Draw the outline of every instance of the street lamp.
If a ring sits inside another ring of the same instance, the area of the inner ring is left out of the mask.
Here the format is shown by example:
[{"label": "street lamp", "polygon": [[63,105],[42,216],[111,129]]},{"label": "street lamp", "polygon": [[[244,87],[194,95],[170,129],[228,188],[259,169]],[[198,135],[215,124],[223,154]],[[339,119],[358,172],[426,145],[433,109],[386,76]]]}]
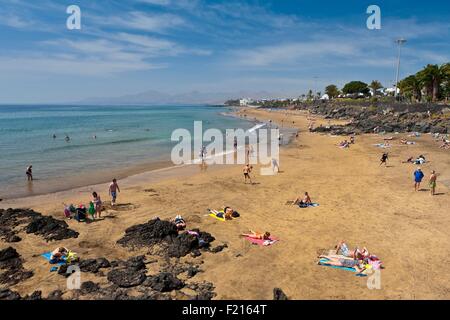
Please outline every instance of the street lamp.
[{"label": "street lamp", "polygon": [[396,76],[395,95],[396,98],[398,95],[398,88],[399,78],[400,66],[401,52],[401,48],[403,44],[407,42],[407,40],[403,38],[400,38],[395,41],[398,45],[398,58]]}]

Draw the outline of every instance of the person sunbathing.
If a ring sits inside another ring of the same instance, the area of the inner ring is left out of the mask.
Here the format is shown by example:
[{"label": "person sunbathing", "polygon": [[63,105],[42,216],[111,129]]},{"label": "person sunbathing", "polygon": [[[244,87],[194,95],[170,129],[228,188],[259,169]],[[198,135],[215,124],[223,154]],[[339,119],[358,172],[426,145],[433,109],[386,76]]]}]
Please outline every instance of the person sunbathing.
[{"label": "person sunbathing", "polygon": [[359,274],[365,270],[365,265],[363,261],[361,260],[357,260],[350,258],[341,258],[333,256],[330,256],[322,255],[318,258],[324,259],[328,259],[326,260],[328,261],[324,262],[319,261],[318,264],[325,264],[335,266],[350,268],[354,268]]},{"label": "person sunbathing", "polygon": [[302,199],[301,196],[300,196],[294,200],[293,205],[308,205],[312,204],[312,201],[308,193],[309,192],[305,192],[305,193]]},{"label": "person sunbathing", "polygon": [[59,247],[56,249],[51,253],[50,262],[51,263],[53,264],[58,262],[63,261],[64,257],[69,253],[69,250],[67,248],[63,247]]},{"label": "person sunbathing", "polygon": [[413,157],[409,157],[406,161],[403,161],[403,163],[413,163]]},{"label": "person sunbathing", "polygon": [[174,223],[178,231],[184,230],[186,227],[186,223],[182,217],[181,215],[178,215],[170,222]]},{"label": "person sunbathing", "polygon": [[231,220],[233,219],[233,215],[234,211],[231,207],[225,207],[223,211],[224,211],[224,216],[225,220]]},{"label": "person sunbathing", "polygon": [[335,246],[336,252],[336,254],[341,254],[342,256],[349,257],[355,259],[362,260],[366,259],[371,256],[370,255],[369,251],[364,247],[361,251],[358,247],[351,251],[348,247],[348,246],[343,239]]},{"label": "person sunbathing", "polygon": [[241,234],[241,236],[248,237],[253,239],[262,240],[270,240],[270,232],[261,233],[250,230],[250,233],[248,234]]}]

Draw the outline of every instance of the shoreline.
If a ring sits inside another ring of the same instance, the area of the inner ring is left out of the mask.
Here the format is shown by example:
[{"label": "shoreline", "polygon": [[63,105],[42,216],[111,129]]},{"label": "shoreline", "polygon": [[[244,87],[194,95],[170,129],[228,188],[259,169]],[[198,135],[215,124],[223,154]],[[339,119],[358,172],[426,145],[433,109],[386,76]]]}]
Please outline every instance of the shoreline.
[{"label": "shoreline", "polygon": [[[357,137],[355,145],[345,151],[335,146],[342,137],[309,133],[307,129],[308,121],[304,115],[291,115],[301,135],[289,145],[281,149],[280,174],[273,176],[260,176],[255,166],[255,185],[244,184],[241,166],[217,166],[202,172],[195,166],[177,171],[173,176],[153,182],[149,176],[139,175],[122,183],[118,201],[129,209],[106,210],[106,218],[98,223],[82,224],[67,219],[68,226],[81,234],[78,239],[46,243],[37,237],[26,235],[22,241],[13,245],[24,258],[26,268],[35,271],[35,276],[11,288],[27,295],[37,288],[45,294],[56,287],[63,288],[66,278],[48,272],[48,265],[33,256],[37,253],[62,245],[74,250],[83,258],[125,259],[139,253],[116,245],[128,227],[147,222],[157,215],[162,219],[169,219],[180,213],[185,218],[189,228],[199,228],[212,234],[216,239],[215,245],[227,244],[227,248],[217,254],[205,253],[201,259],[202,272],[195,276],[194,281],[207,281],[214,284],[217,299],[272,299],[273,287],[279,287],[292,299],[448,299],[449,281],[443,281],[441,267],[449,259],[440,255],[450,242],[450,237],[447,232],[450,221],[445,211],[448,206],[449,188],[444,185],[444,180],[450,180],[450,164],[446,153],[440,152],[429,137],[416,138],[419,144],[405,147],[395,144],[390,151],[392,155],[389,167],[379,167],[379,157],[382,150],[371,145],[383,139],[379,135],[362,135]],[[343,238],[352,246],[364,246],[382,259],[387,268],[382,271],[382,290],[368,290],[365,279],[356,277],[351,273],[318,266],[314,262],[318,250],[330,248]],[[423,166],[426,174],[433,168],[439,172],[438,191],[441,195],[431,198],[428,192],[414,192],[411,176],[415,166],[401,163],[404,157],[424,153],[430,161]],[[61,201],[77,203],[81,199],[89,199],[88,189],[80,192],[53,194],[14,202],[59,219],[63,218]],[[281,240],[270,247],[252,246],[238,235],[249,230],[269,231]],[[224,223],[207,216],[206,208],[217,209],[225,205],[235,208],[242,215],[238,219]],[[317,208],[301,209],[284,204],[306,190],[321,205]],[[284,114],[257,110],[246,113],[278,121],[285,118]],[[100,276],[92,276],[91,280],[105,284]],[[181,261],[198,261],[189,256]],[[408,252],[406,257],[397,252]],[[1,242],[1,248],[9,245]],[[68,291],[64,297],[72,297]],[[101,195],[107,200],[104,190]],[[424,266],[423,259],[429,262]]]},{"label": "shoreline", "polygon": [[[138,179],[141,174],[148,178],[152,174],[156,176],[156,180],[149,178],[153,181],[160,181],[166,178],[171,178],[176,173],[160,176],[159,173],[172,170],[179,170],[184,167],[197,166],[200,162],[199,158],[194,157],[191,164],[175,165],[170,160],[164,161],[159,160],[145,163],[137,163],[134,165],[122,168],[118,167],[111,170],[107,169],[102,169],[100,173],[92,177],[92,173],[84,174],[80,177],[72,177],[70,186],[66,187],[61,186],[66,182],[63,180],[51,180],[55,185],[51,187],[47,186],[44,190],[36,192],[28,190],[34,194],[22,195],[14,197],[1,196],[2,202],[0,208],[2,208],[2,204],[15,200],[18,201],[41,196],[63,193],[67,193],[71,191],[76,192],[81,189],[94,189],[99,186],[109,183],[113,176],[119,180],[131,180]],[[237,109],[229,113],[221,113],[222,116],[235,118],[246,121],[250,123],[255,123],[255,120],[246,119],[240,116],[240,111]],[[287,142],[282,144],[281,147],[288,145],[292,142],[293,132],[287,132],[290,136]],[[46,183],[46,180],[35,179],[32,184]],[[90,182],[86,183],[79,182],[89,176]],[[29,188],[33,186],[31,183],[26,182]],[[194,175],[196,170],[190,169]]]}]

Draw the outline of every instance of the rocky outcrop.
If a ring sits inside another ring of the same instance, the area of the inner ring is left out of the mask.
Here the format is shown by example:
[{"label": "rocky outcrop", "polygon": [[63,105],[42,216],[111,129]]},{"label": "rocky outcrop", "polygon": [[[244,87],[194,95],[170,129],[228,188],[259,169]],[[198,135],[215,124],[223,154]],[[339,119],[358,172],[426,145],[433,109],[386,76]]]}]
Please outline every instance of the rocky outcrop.
[{"label": "rocky outcrop", "polygon": [[149,247],[158,244],[166,247],[165,253],[170,257],[182,257],[190,253],[196,256],[200,255],[200,249],[209,250],[210,244],[216,239],[211,234],[195,229],[192,230],[196,235],[187,232],[179,234],[174,224],[168,221],[164,221],[159,219],[154,219],[146,223],[130,227],[125,232],[125,236],[117,242],[123,246],[142,247]]},{"label": "rocky outcrop", "polygon": [[22,240],[17,234],[20,230],[20,228],[23,224],[26,233],[31,233],[42,236],[46,241],[61,240],[71,238],[77,238],[79,233],[69,228],[65,221],[56,219],[50,216],[44,216],[39,213],[29,209],[0,209],[0,238],[7,242],[18,242]]},{"label": "rocky outcrop", "polygon": [[[360,102],[357,104],[351,104],[335,102],[324,102],[313,104],[305,104],[297,109],[309,110],[311,114],[316,114],[322,116],[327,119],[338,119],[351,121],[346,125],[341,126],[319,127],[312,130],[314,132],[325,132],[340,135],[346,135],[354,133],[372,133],[376,127],[381,132],[410,132],[433,133],[450,133],[450,117],[444,113],[443,106],[428,105],[386,104],[382,104],[378,105],[365,102]],[[430,110],[431,116],[428,113]]]},{"label": "rocky outcrop", "polygon": [[25,270],[23,267],[22,260],[18,252],[12,247],[9,247],[3,250],[0,250],[0,284],[10,285],[14,285],[33,276],[33,272]]}]

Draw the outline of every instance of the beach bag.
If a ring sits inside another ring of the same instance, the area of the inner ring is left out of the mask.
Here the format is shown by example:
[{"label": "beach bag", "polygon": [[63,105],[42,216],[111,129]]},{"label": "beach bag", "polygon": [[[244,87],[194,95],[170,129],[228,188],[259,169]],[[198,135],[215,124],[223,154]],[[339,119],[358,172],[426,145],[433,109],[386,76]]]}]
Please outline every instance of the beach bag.
[{"label": "beach bag", "polygon": [[234,218],[240,217],[240,215],[237,211],[233,211],[232,216]]},{"label": "beach bag", "polygon": [[77,253],[70,251],[69,252],[67,255],[66,260],[67,263],[70,263],[79,261],[79,257],[78,257]]},{"label": "beach bag", "polygon": [[77,212],[75,218],[78,222],[83,221],[86,219],[86,209],[84,206],[82,207],[77,208]]}]

